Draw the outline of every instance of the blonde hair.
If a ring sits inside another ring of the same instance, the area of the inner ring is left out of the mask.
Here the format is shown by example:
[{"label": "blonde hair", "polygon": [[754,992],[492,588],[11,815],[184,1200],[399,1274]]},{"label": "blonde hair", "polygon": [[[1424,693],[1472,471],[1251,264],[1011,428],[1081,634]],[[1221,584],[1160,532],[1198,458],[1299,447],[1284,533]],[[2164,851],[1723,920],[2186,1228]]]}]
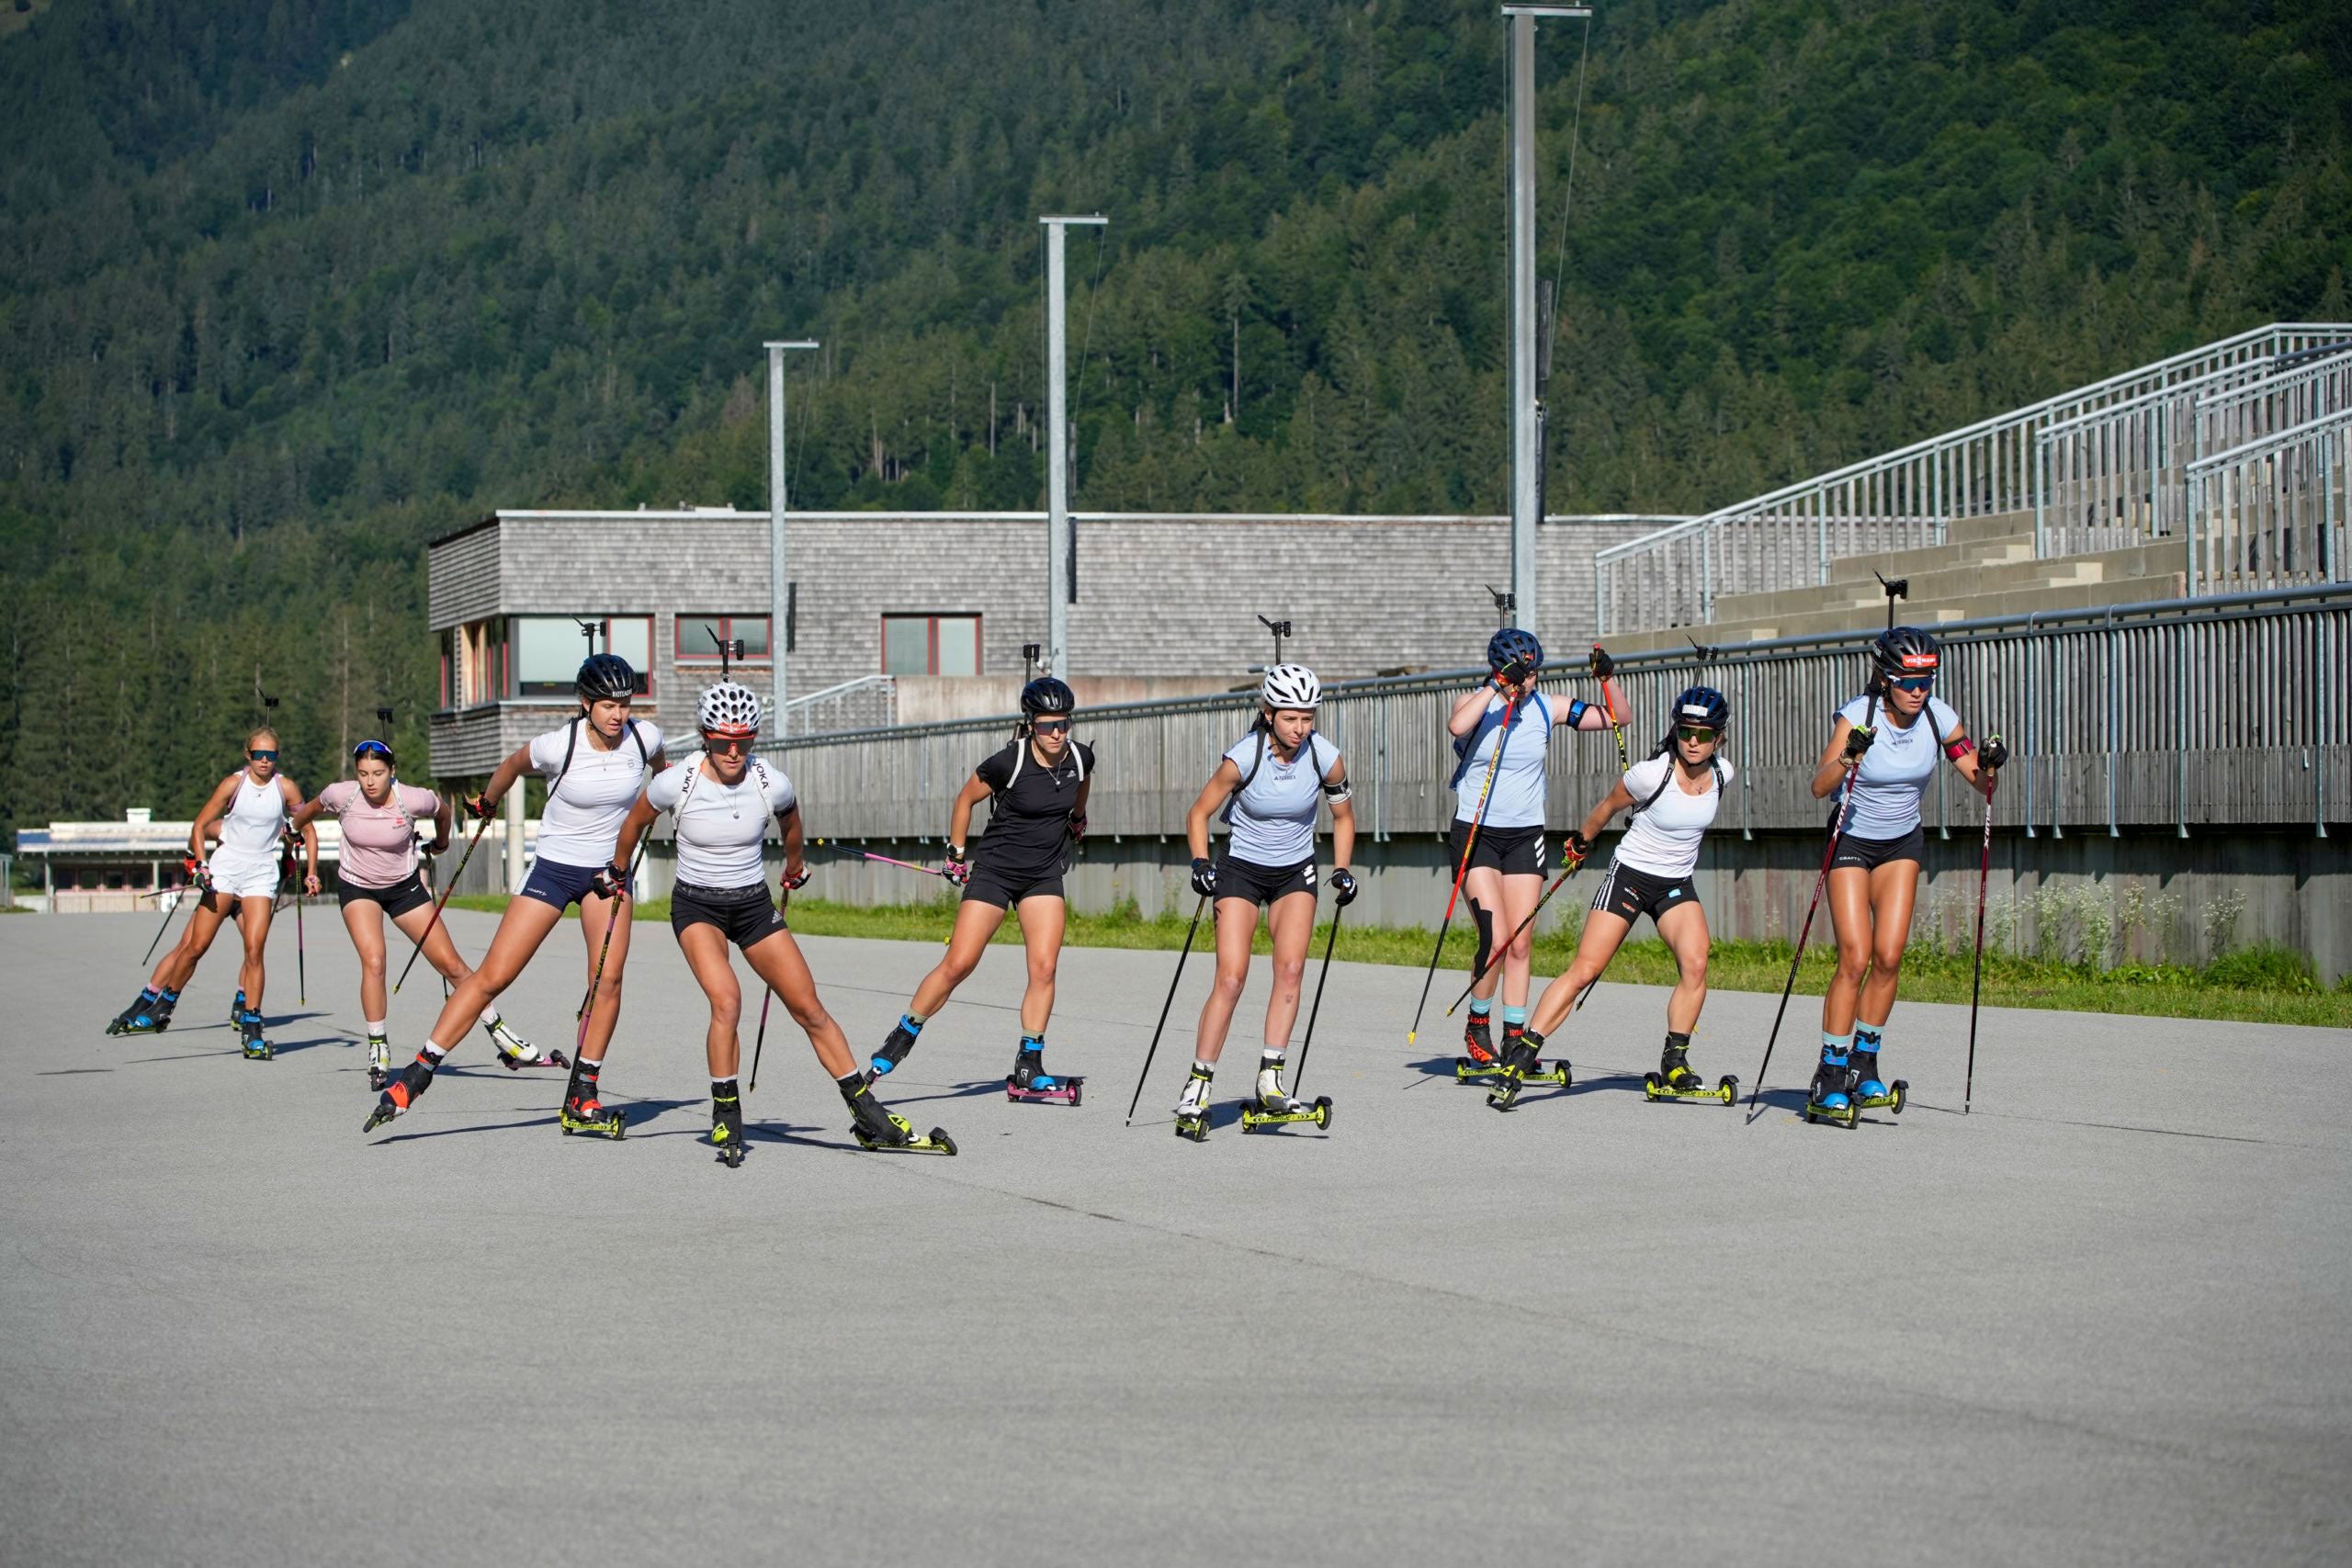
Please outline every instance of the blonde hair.
[{"label": "blonde hair", "polygon": [[275,745],[280,741],[277,731],[266,725],[250,732],[244,743],[248,750],[254,749],[256,741],[266,737]]}]

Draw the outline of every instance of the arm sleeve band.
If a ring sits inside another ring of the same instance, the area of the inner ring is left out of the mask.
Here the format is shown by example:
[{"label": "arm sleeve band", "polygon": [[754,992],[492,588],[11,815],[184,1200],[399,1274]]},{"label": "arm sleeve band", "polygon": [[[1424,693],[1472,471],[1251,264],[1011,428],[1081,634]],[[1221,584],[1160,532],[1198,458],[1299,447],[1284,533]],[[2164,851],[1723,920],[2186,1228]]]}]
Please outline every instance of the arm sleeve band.
[{"label": "arm sleeve band", "polygon": [[1961,736],[1947,743],[1944,749],[1948,758],[1955,761],[1975,750],[1974,743],[1967,736]]},{"label": "arm sleeve band", "polygon": [[1334,803],[1348,801],[1351,796],[1351,784],[1343,780],[1339,782],[1327,782],[1323,784],[1322,788],[1324,795]]},{"label": "arm sleeve band", "polygon": [[1579,699],[1571,699],[1568,704],[1567,717],[1568,727],[1573,729],[1581,728],[1581,719],[1587,712],[1591,711],[1592,705]]}]

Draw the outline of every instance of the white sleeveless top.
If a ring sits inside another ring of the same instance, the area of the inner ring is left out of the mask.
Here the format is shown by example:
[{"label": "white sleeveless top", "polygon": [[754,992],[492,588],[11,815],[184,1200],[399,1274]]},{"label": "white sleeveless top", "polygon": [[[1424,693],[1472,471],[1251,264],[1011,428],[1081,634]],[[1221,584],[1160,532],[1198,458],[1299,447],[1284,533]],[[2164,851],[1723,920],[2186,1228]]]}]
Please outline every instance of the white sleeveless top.
[{"label": "white sleeveless top", "polygon": [[279,837],[288,815],[284,792],[276,775],[265,784],[255,784],[249,772],[241,772],[232,801],[220,823],[220,840],[214,858],[250,864],[276,860]]}]

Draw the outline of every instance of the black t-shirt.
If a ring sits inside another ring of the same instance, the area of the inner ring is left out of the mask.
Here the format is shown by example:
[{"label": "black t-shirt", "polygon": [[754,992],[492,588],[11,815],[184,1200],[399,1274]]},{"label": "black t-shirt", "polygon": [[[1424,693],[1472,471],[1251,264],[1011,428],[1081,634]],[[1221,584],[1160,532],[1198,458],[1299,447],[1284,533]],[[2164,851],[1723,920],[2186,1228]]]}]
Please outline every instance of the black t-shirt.
[{"label": "black t-shirt", "polygon": [[1073,741],[1057,765],[1048,770],[1028,750],[1028,741],[1021,739],[980,762],[974,773],[992,791],[991,814],[975,854],[997,869],[1018,874],[1042,874],[1064,860],[1069,816],[1076,807],[1080,782],[1093,777],[1094,754],[1085,744]]}]

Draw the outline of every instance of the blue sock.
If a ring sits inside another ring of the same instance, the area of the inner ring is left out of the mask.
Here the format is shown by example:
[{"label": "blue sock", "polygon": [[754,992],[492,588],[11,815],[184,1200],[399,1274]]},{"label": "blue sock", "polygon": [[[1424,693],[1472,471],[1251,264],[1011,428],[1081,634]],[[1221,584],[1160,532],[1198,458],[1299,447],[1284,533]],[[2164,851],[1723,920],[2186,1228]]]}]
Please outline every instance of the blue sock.
[{"label": "blue sock", "polygon": [[1471,1014],[1476,1018],[1484,1018],[1489,1015],[1492,1010],[1492,1003],[1490,998],[1474,998],[1470,1005]]},{"label": "blue sock", "polygon": [[1506,1007],[1501,1013],[1505,1027],[1518,1026],[1523,1028],[1528,1017],[1528,1010],[1523,1007]]},{"label": "blue sock", "polygon": [[1822,1035],[1823,1061],[1837,1066],[1845,1066],[1854,1038],[1853,1034],[1834,1035],[1825,1031]]},{"label": "blue sock", "polygon": [[916,1019],[909,1012],[901,1016],[899,1026],[911,1035],[919,1035],[923,1026],[923,1021]]}]

